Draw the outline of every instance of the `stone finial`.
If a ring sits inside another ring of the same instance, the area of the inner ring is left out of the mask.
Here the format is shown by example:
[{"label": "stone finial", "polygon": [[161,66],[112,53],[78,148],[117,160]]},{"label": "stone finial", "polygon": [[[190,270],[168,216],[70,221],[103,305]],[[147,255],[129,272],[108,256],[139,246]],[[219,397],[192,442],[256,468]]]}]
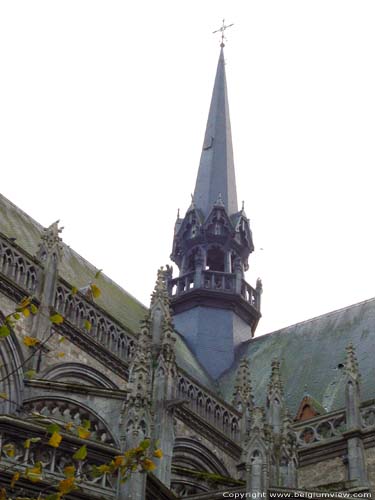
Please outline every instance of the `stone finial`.
[{"label": "stone finial", "polygon": [[161,303],[169,310],[170,305],[169,300],[166,281],[166,273],[169,270],[165,271],[163,267],[159,267],[157,274],[157,278],[154,289],[151,295],[151,299],[150,308],[152,308],[157,302]]},{"label": "stone finial", "polygon": [[356,356],[355,349],[352,343],[350,343],[346,348],[346,352],[345,371],[346,375],[358,383],[360,380],[361,376],[359,372],[359,367],[358,362]]},{"label": "stone finial", "polygon": [[263,286],[261,278],[258,277],[256,281],[256,289],[258,293],[262,293],[263,291]]},{"label": "stone finial", "polygon": [[43,229],[37,255],[40,260],[46,260],[47,256],[55,253],[59,257],[61,256],[62,248],[62,240],[59,235],[64,228],[58,228],[59,220],[52,224],[48,227]]},{"label": "stone finial", "polygon": [[233,400],[232,404],[237,407],[241,407],[242,411],[247,406],[250,410],[254,405],[254,401],[251,383],[250,372],[248,360],[244,357],[241,361],[239,367],[237,371],[235,383],[234,385]]}]

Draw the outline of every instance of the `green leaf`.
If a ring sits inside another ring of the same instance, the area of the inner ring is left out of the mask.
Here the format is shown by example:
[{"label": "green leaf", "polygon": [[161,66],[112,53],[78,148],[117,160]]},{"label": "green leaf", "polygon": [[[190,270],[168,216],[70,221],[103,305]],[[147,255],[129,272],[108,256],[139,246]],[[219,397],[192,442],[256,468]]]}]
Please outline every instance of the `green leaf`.
[{"label": "green leaf", "polygon": [[73,459],[78,460],[83,460],[86,458],[87,454],[87,447],[88,446],[84,445],[76,451],[73,456]]},{"label": "green leaf", "polygon": [[50,321],[54,324],[59,324],[63,323],[64,319],[60,314],[57,313],[51,316],[50,317]]},{"label": "green leaf", "polygon": [[33,443],[39,442],[42,439],[39,437],[33,437],[35,438],[30,438],[26,440],[25,440],[24,444],[24,448],[26,449],[30,448],[30,444]]},{"label": "green leaf", "polygon": [[141,448],[143,450],[147,450],[149,448],[150,444],[150,439],[146,439],[144,440],[139,444],[139,448]]},{"label": "green leaf", "polygon": [[90,429],[91,425],[91,424],[90,420],[86,419],[84,419],[81,424],[83,428],[87,429],[88,430]]},{"label": "green leaf", "polygon": [[47,431],[48,433],[52,434],[56,432],[56,433],[60,432],[60,426],[58,424],[54,423],[53,423],[49,425],[48,424]]},{"label": "green leaf", "polygon": [[103,270],[104,269],[101,269],[97,271],[95,275],[95,279],[98,279]]},{"label": "green leaf", "polygon": [[33,304],[31,304],[30,307],[31,312],[33,315],[37,314],[38,310],[38,308]]},{"label": "green leaf", "polygon": [[85,320],[84,323],[84,327],[89,333],[92,327],[91,323],[87,320]]},{"label": "green leaf", "polygon": [[24,374],[25,378],[31,379],[32,378],[35,376],[36,372],[36,371],[32,369],[27,371]]},{"label": "green leaf", "polygon": [[9,334],[10,336],[10,331],[7,325],[2,325],[0,328],[0,338],[3,338],[8,336]]},{"label": "green leaf", "polygon": [[45,498],[45,500],[61,500],[61,495],[59,493],[55,493],[53,494],[47,495]]},{"label": "green leaf", "polygon": [[22,317],[21,316],[20,314],[16,312],[16,313],[13,314],[13,318],[16,320],[18,320]]}]

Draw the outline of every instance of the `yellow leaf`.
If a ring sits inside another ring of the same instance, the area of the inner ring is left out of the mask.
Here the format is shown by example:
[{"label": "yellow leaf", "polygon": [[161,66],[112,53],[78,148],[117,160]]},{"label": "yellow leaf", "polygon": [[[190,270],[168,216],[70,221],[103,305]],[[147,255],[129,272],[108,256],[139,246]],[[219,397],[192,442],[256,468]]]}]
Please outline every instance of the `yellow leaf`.
[{"label": "yellow leaf", "polygon": [[36,338],[28,336],[25,336],[23,340],[23,343],[27,346],[29,347],[34,346],[40,343],[40,341]]},{"label": "yellow leaf", "polygon": [[74,295],[76,295],[78,292],[78,288],[74,286],[73,286],[71,290],[71,294]]},{"label": "yellow leaf", "polygon": [[84,323],[84,327],[88,332],[90,331],[92,327],[91,323],[87,320],[86,319]]},{"label": "yellow leaf", "polygon": [[84,439],[88,439],[90,436],[91,432],[84,428],[85,427],[79,426],[77,429],[77,433],[80,438]]},{"label": "yellow leaf", "polygon": [[7,498],[7,496],[5,488],[2,488],[0,491],[0,500],[6,500]]},{"label": "yellow leaf", "polygon": [[12,478],[10,486],[11,486],[11,489],[13,489],[15,485],[15,483],[19,480],[20,476],[20,473],[19,472],[15,472]]},{"label": "yellow leaf", "polygon": [[48,443],[49,445],[53,447],[58,448],[62,440],[62,435],[57,432],[53,432]]},{"label": "yellow leaf", "polygon": [[0,399],[8,399],[8,394],[6,393],[0,393]]},{"label": "yellow leaf", "polygon": [[153,454],[153,456],[157,457],[158,458],[162,458],[163,456],[163,451],[159,448],[155,450]]},{"label": "yellow leaf", "polygon": [[123,465],[125,460],[125,457],[121,455],[120,456],[116,456],[114,459],[114,463],[115,467],[119,467]]},{"label": "yellow leaf", "polygon": [[11,457],[11,458],[15,456],[15,452],[14,445],[9,443],[10,444],[6,444],[3,448],[4,449],[7,456]]},{"label": "yellow leaf", "polygon": [[76,489],[75,481],[75,477],[69,477],[59,482],[59,485],[58,490],[61,494],[65,494],[69,493],[75,489]]},{"label": "yellow leaf", "polygon": [[25,317],[28,317],[30,314],[30,310],[28,308],[24,308],[23,310],[22,308],[22,312]]},{"label": "yellow leaf", "polygon": [[69,478],[69,477],[73,477],[75,473],[76,469],[74,465],[69,465],[64,468],[64,472],[65,476]]},{"label": "yellow leaf", "polygon": [[63,323],[64,319],[60,314],[57,313],[51,316],[50,317],[50,321],[54,324],[59,324]]},{"label": "yellow leaf", "polygon": [[104,465],[97,466],[97,470],[102,474],[110,472],[110,467],[106,464],[102,464]]},{"label": "yellow leaf", "polygon": [[40,441],[41,439],[40,437],[36,437],[34,438],[30,438],[26,440],[25,439],[24,446],[25,449],[29,449],[31,444],[31,443],[35,443]]},{"label": "yellow leaf", "polygon": [[63,336],[60,337],[58,342],[61,343],[65,341],[65,337]]},{"label": "yellow leaf", "polygon": [[33,297],[24,297],[20,303],[18,305],[18,309],[22,310],[23,309],[29,306],[31,302],[32,298]]},{"label": "yellow leaf", "polygon": [[155,463],[149,459],[145,458],[142,464],[143,469],[147,471],[151,471],[155,469],[156,467]]},{"label": "yellow leaf", "polygon": [[27,468],[25,474],[27,478],[28,479],[32,482],[35,483],[41,480],[41,476],[42,472],[41,468],[41,464],[39,462],[32,468]]},{"label": "yellow leaf", "polygon": [[91,284],[91,291],[94,298],[98,298],[101,294],[101,291],[97,285],[93,284]]},{"label": "yellow leaf", "polygon": [[65,352],[58,352],[57,355],[58,358],[61,358],[65,356]]}]

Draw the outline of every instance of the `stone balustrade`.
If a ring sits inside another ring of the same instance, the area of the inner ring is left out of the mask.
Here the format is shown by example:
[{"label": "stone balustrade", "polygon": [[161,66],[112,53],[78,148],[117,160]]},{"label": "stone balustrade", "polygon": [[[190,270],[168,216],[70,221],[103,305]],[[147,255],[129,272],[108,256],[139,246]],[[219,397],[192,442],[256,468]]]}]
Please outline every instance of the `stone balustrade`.
[{"label": "stone balustrade", "polygon": [[204,270],[197,272],[189,272],[181,276],[168,280],[168,291],[171,298],[176,298],[190,291],[200,289],[223,293],[234,294],[240,294],[243,299],[259,311],[260,309],[260,293],[241,278],[238,286],[237,281],[237,277],[235,273],[228,273],[216,271]]},{"label": "stone balustrade", "polygon": [[[60,280],[57,288],[54,307],[61,315],[75,327],[86,332],[99,343],[121,359],[127,362],[132,358],[134,347],[134,338],[119,325],[112,320],[106,313],[79,293],[73,294],[71,288],[64,282]],[[85,328],[88,322],[90,326],[89,329]]]},{"label": "stone balustrade", "polygon": [[228,405],[220,401],[204,390],[204,389],[193,382],[185,375],[180,374],[179,377],[177,391],[178,398],[185,400],[188,408],[201,417],[232,440],[238,442],[240,438],[239,433],[239,426],[240,414]]},{"label": "stone balustrade", "polygon": [[14,282],[31,295],[35,293],[37,285],[37,278],[40,266],[38,263],[27,256],[15,247],[7,238],[0,236],[0,272]]},{"label": "stone balustrade", "polygon": [[346,417],[344,409],[340,411],[322,415],[318,417],[294,424],[293,428],[296,433],[298,447],[304,447],[317,443],[321,443],[341,436],[346,429]]}]

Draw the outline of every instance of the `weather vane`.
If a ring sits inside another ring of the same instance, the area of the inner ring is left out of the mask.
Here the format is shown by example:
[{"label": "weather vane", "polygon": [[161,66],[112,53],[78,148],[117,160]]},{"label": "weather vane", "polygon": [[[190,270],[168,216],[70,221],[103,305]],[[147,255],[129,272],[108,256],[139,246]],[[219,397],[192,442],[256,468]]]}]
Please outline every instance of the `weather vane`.
[{"label": "weather vane", "polygon": [[225,25],[225,19],[223,19],[223,23],[221,27],[217,30],[214,31],[213,34],[217,33],[221,33],[221,42],[220,46],[223,47],[225,46],[224,41],[226,39],[224,34],[225,30],[234,25],[233,23],[228,25]]}]

